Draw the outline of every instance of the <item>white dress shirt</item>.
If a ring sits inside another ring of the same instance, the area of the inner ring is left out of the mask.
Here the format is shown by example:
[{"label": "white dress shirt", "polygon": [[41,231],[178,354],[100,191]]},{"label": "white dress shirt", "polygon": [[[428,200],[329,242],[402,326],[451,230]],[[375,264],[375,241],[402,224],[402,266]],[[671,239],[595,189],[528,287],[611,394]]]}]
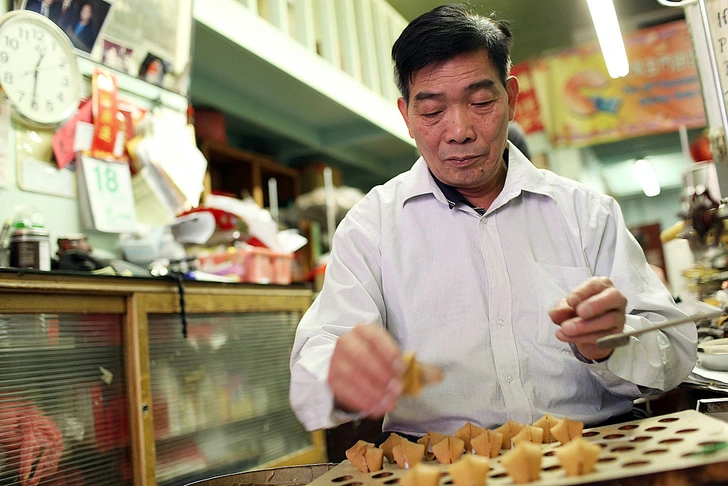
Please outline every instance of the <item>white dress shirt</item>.
[{"label": "white dress shirt", "polygon": [[428,387],[416,398],[402,397],[396,410],[386,415],[382,429],[417,435],[433,431],[452,434],[468,421],[491,429],[511,420],[531,424],[546,413],[594,424],[629,411],[635,398],[675,388],[691,372],[696,360],[696,326],[692,323],[634,337],[602,363],[586,363],[575,356],[568,344],[555,339],[556,325],[549,319],[548,310],[576,286],[591,276],[608,276],[628,300],[625,330],[639,329],[683,315],[646,261],[642,249],[626,228],[616,200],[553,173],[537,169],[509,143],[509,164],[504,189],[483,216],[464,204],[451,207],[421,158],[410,170],[373,189],[350,210],[337,229],[322,290],[299,324],[291,358],[290,402],[297,416],[308,430],[333,427],[353,417],[334,410],[332,393],[327,384],[328,367],[336,339],[362,322],[379,322],[393,335],[403,350],[414,350],[418,360],[443,367],[446,375],[442,383]]}]

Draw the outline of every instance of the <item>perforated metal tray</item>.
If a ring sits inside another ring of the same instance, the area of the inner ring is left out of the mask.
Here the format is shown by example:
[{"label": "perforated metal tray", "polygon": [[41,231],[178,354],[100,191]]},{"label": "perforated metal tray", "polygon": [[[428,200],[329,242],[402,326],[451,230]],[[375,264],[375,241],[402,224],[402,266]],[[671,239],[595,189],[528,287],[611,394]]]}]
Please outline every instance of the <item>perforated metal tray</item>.
[{"label": "perforated metal tray", "polygon": [[[530,485],[563,485],[586,484],[615,485],[672,485],[727,484],[728,474],[728,424],[695,411],[689,410],[682,412],[609,426],[584,430],[583,435],[586,440],[599,444],[602,448],[595,471],[581,477],[568,477],[553,452],[560,444],[544,444],[540,478]],[[362,473],[348,461],[344,461],[312,482],[310,486],[373,486],[398,484],[400,478],[407,472],[385,460],[385,466],[380,472]],[[501,456],[490,460],[491,470],[485,483],[489,486],[514,484],[499,461],[505,451],[501,451]],[[453,484],[447,472],[447,466],[439,465],[443,474],[439,483],[444,486]],[[427,463],[438,465],[435,460]]]}]

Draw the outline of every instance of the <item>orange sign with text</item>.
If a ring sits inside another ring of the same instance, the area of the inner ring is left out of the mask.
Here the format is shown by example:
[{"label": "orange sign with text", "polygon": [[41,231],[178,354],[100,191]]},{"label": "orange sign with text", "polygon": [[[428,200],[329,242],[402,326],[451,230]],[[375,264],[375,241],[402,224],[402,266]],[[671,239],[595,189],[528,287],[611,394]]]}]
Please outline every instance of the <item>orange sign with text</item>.
[{"label": "orange sign with text", "polygon": [[631,71],[626,77],[615,79],[609,78],[598,43],[594,43],[541,59],[532,64],[534,83],[542,83],[540,89],[545,124],[554,144],[581,146],[658,133],[677,131],[682,124],[690,129],[705,126],[706,122],[701,89],[690,35],[684,19],[644,30],[625,36],[625,43]]}]

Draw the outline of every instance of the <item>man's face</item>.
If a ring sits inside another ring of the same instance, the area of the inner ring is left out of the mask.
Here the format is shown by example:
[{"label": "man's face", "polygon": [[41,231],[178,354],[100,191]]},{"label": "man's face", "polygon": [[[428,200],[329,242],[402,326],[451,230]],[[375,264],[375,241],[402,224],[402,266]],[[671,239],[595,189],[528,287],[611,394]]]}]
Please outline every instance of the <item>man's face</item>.
[{"label": "man's face", "polygon": [[514,118],[518,86],[517,80],[512,77],[507,80],[507,86],[503,86],[498,73],[485,50],[473,53],[463,54],[445,62],[427,66],[414,73],[410,86],[410,99],[408,105],[401,97],[398,106],[421,154],[434,175],[443,182],[468,192],[486,192],[503,177],[502,155],[506,145],[508,122]]},{"label": "man's face", "polygon": [[90,20],[92,16],[92,8],[89,4],[85,4],[82,8],[80,12],[80,17],[82,21],[86,22]]}]

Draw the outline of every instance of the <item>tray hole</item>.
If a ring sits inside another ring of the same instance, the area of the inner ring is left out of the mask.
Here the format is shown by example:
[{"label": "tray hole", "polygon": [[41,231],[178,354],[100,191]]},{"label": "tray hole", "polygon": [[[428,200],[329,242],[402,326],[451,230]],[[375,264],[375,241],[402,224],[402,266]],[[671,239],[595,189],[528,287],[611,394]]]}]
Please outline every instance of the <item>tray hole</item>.
[{"label": "tray hole", "polygon": [[498,479],[508,477],[508,474],[505,472],[500,472],[502,473],[495,474],[491,476],[490,477],[494,479]]},{"label": "tray hole", "polygon": [[378,479],[388,477],[393,475],[393,473],[392,472],[384,471],[386,472],[381,472],[373,475],[372,477],[376,479]]},{"label": "tray hole", "polygon": [[646,451],[643,453],[646,455],[650,455],[663,454],[668,452],[667,449],[656,449],[652,450]]},{"label": "tray hole", "polygon": [[698,431],[698,429],[696,428],[691,428],[687,429],[682,429],[677,431],[676,433],[679,434],[685,434],[692,433]]},{"label": "tray hole", "polygon": [[675,422],[679,420],[679,418],[673,417],[667,417],[669,418],[665,418],[658,420],[658,422],[663,423],[668,423]]},{"label": "tray hole", "polygon": [[613,456],[609,456],[607,457],[599,458],[598,461],[600,463],[606,463],[615,461],[617,458]]},{"label": "tray hole", "polygon": [[662,426],[655,426],[646,429],[647,432],[657,432],[661,431],[666,430],[666,427]]},{"label": "tray hole", "polygon": [[551,450],[544,453],[544,456],[551,457],[555,455],[555,451]]},{"label": "tray hole", "polygon": [[617,439],[625,437],[624,434],[610,434],[606,436],[604,436],[604,439]]},{"label": "tray hole", "polygon": [[353,476],[347,475],[343,476],[342,476],[332,479],[332,482],[337,483],[348,481],[353,479]]},{"label": "tray hole", "polygon": [[684,440],[681,438],[671,438],[669,439],[665,439],[658,442],[661,444],[670,444],[682,442]]},{"label": "tray hole", "polygon": [[601,434],[599,433],[601,432],[593,431],[588,431],[586,432],[582,433],[583,437],[593,437]]},{"label": "tray hole", "polygon": [[399,478],[393,478],[384,482],[384,484],[398,484],[400,480]]},{"label": "tray hole", "polygon": [[626,463],[623,465],[626,467],[638,467],[648,465],[650,464],[650,461],[636,461],[632,462]]},{"label": "tray hole", "polygon": [[619,427],[619,430],[633,430],[639,427],[638,425],[634,424],[630,424],[626,425]]},{"label": "tray hole", "polygon": [[621,447],[616,447],[612,449],[611,448],[611,452],[619,453],[620,452],[627,452],[632,451],[636,448],[632,446],[619,446]]},{"label": "tray hole", "polygon": [[708,447],[721,446],[725,444],[725,442],[717,441],[708,441],[704,442],[698,443],[699,446]]},{"label": "tray hole", "polygon": [[644,442],[649,440],[653,437],[647,436],[638,436],[631,439],[631,442]]},{"label": "tray hole", "polygon": [[562,468],[561,467],[560,465],[553,465],[541,469],[546,472],[554,471]]}]

